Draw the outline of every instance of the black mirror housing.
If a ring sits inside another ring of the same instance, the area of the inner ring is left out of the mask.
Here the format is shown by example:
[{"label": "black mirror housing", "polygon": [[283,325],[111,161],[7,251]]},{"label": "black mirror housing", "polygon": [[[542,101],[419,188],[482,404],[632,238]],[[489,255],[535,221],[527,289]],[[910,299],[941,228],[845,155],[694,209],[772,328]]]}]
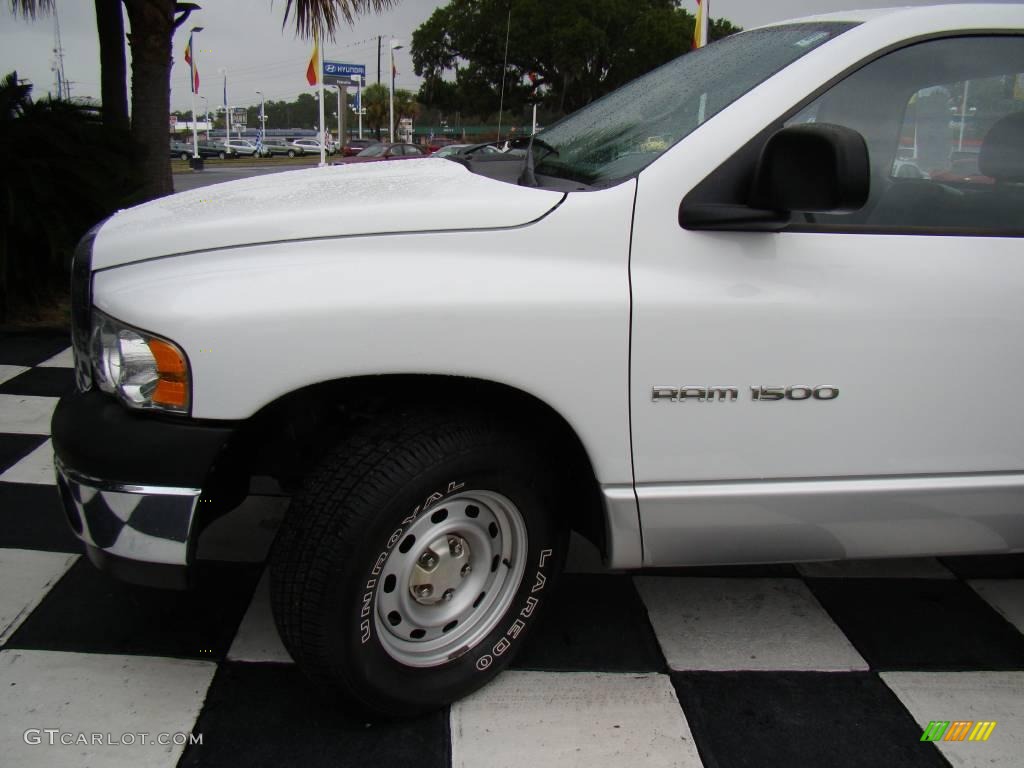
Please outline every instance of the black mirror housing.
[{"label": "black mirror housing", "polygon": [[765,143],[754,178],[750,206],[757,208],[812,213],[846,213],[858,210],[867,202],[870,189],[870,163],[866,142],[859,132],[843,126],[828,124],[803,124],[780,129]]}]

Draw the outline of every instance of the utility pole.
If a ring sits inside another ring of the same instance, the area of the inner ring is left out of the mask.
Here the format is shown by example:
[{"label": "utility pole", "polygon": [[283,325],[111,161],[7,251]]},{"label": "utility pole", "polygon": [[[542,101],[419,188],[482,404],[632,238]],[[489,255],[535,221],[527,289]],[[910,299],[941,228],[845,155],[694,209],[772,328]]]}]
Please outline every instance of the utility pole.
[{"label": "utility pole", "polygon": [[68,81],[66,79],[64,69],[64,53],[62,45],[58,13],[54,6],[55,40],[53,52],[55,58],[53,67],[56,77],[56,87],[58,100],[70,100],[71,95]]},{"label": "utility pole", "polygon": [[394,55],[394,51],[403,48],[403,44],[396,40],[392,39],[389,42],[391,70],[391,86],[389,94],[389,113],[390,117],[389,126],[389,141],[394,144],[395,141],[394,108],[395,75],[396,69]]},{"label": "utility pole", "polygon": [[377,68],[377,84],[380,85],[381,81],[381,44],[382,36],[378,35]]}]

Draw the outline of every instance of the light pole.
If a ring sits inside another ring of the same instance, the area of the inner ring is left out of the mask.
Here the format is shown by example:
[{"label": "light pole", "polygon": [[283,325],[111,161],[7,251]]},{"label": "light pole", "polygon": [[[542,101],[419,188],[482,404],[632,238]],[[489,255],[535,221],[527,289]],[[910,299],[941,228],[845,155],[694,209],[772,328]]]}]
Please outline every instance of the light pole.
[{"label": "light pole", "polygon": [[[340,83],[334,83],[338,93],[338,148],[341,149],[344,145],[344,117],[342,99],[343,93],[347,95],[347,89]],[[344,101],[347,102],[347,97]],[[345,105],[347,108],[347,103]]]},{"label": "light pole", "polygon": [[190,34],[188,47],[190,64],[190,82],[192,115],[193,149],[193,168],[197,167],[199,158],[198,147],[196,110],[196,71],[197,67],[196,58],[196,52],[193,41],[194,35],[199,32],[203,31],[204,27],[198,26],[190,29]]},{"label": "light pole", "polygon": [[257,150],[261,149],[263,141],[265,137],[266,124],[265,109],[265,102],[263,93],[257,89],[256,93],[260,98],[260,114],[259,118],[260,122],[260,127],[257,144]]},{"label": "light pole", "polygon": [[225,147],[228,151],[231,137],[231,124],[230,109],[228,104],[227,89],[227,69],[223,67],[219,71],[223,74],[224,80],[224,86],[223,90],[225,117],[226,132],[225,141]]},{"label": "light pole", "polygon": [[210,123],[209,110],[208,101],[207,97],[200,97],[204,104],[204,110],[205,120],[207,127],[207,141],[209,141]]},{"label": "light pole", "polygon": [[359,139],[363,139],[363,108],[361,99],[362,87],[364,78],[360,75],[354,76],[358,78],[357,91],[357,107],[356,111],[358,115],[358,135]]},{"label": "light pole", "polygon": [[391,85],[389,99],[389,113],[390,117],[389,126],[389,138],[392,144],[395,142],[394,131],[394,101],[395,81],[396,71],[394,53],[395,51],[404,47],[399,41],[392,39],[389,44],[390,48],[391,66]]}]

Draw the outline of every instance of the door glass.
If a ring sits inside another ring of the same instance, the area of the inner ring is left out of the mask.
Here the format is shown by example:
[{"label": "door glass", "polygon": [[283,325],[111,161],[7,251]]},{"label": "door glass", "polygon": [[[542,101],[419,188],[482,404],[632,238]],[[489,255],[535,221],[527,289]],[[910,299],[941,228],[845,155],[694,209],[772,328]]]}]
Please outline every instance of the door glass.
[{"label": "door glass", "polygon": [[787,124],[817,122],[843,125],[859,131],[867,141],[871,163],[871,196],[865,208],[852,214],[806,216],[809,223],[886,229],[970,231],[987,234],[1024,232],[1024,36],[974,36],[929,41],[896,51],[862,68],[797,114]]}]

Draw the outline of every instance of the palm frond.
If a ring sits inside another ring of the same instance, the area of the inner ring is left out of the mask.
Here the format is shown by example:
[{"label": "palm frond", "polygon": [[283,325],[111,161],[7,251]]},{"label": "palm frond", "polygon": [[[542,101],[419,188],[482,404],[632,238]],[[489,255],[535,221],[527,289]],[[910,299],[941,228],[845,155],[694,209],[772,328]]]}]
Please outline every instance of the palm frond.
[{"label": "palm frond", "polygon": [[350,25],[354,23],[355,17],[368,12],[380,12],[395,6],[399,0],[286,0],[286,5],[283,26],[288,25],[289,19],[293,18],[296,31],[301,37],[308,38],[318,33],[320,37],[332,39],[342,21]]},{"label": "palm frond", "polygon": [[26,18],[35,20],[39,15],[47,15],[54,11],[55,7],[55,0],[9,0],[9,5],[12,13],[19,14]]}]

